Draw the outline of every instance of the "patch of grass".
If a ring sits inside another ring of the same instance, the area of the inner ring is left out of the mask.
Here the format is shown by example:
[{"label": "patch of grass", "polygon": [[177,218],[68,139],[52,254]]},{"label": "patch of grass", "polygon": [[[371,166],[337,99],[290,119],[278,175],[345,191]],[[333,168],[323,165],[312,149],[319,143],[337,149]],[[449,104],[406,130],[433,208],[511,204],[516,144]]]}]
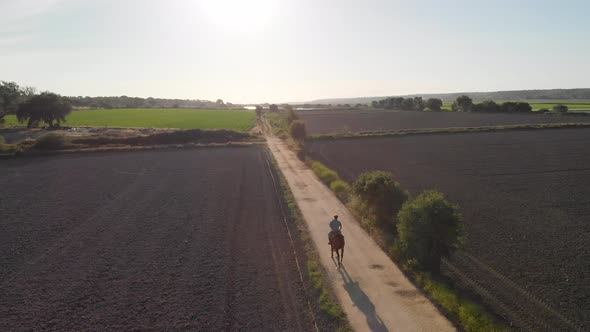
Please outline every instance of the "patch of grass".
[{"label": "patch of grass", "polygon": [[[120,128],[131,128],[135,127],[156,128],[201,129],[224,129],[244,132],[248,131],[254,127],[256,116],[254,111],[238,110],[164,109],[105,109],[103,110],[91,110],[75,111],[66,117],[67,122],[62,124],[65,126],[77,126]],[[8,115],[6,118],[6,126],[16,126],[18,123],[14,115]]]},{"label": "patch of grass", "polygon": [[340,306],[337,302],[333,300],[333,296],[329,294],[328,288],[325,284],[322,268],[320,264],[315,260],[307,260],[307,267],[308,275],[314,287],[319,294],[319,301],[320,307],[325,313],[334,318],[340,320],[344,320],[345,316]]},{"label": "patch of grass", "polygon": [[323,183],[328,185],[328,186],[334,181],[339,180],[339,177],[336,171],[330,169],[321,163],[317,161],[313,161],[311,165],[311,167],[313,171]]},{"label": "patch of grass", "polygon": [[459,323],[467,332],[490,331],[509,331],[509,329],[499,324],[482,308],[473,302],[469,300],[459,297],[454,290],[444,283],[435,280],[428,275],[423,273],[414,273],[414,279],[428,295],[446,311],[450,315],[452,320]]},{"label": "patch of grass", "polygon": [[278,112],[266,112],[264,115],[271,127],[274,135],[281,138],[286,138],[289,134],[289,126],[288,113],[284,111],[280,111]]}]

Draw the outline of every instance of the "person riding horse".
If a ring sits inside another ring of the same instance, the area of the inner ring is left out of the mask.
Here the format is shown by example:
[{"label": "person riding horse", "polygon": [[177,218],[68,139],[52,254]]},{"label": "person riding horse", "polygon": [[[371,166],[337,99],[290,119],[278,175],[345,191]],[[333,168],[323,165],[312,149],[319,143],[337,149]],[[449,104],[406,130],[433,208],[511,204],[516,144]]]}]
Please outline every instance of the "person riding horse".
[{"label": "person riding horse", "polygon": [[331,243],[333,236],[337,234],[341,234],[342,224],[338,219],[338,215],[334,215],[334,219],[329,223],[331,230],[328,235],[329,241],[329,245],[331,245]]}]

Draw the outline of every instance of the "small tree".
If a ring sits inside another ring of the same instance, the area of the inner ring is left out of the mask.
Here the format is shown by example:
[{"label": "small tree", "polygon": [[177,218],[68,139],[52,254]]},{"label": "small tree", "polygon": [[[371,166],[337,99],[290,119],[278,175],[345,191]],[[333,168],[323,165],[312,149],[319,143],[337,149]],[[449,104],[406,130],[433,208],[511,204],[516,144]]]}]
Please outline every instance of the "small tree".
[{"label": "small tree", "polygon": [[443,104],[442,100],[437,98],[428,98],[425,103],[425,107],[428,108],[433,111],[440,111]]},{"label": "small tree", "polygon": [[453,102],[452,106],[452,110],[455,111],[461,111],[466,112],[470,111],[472,106],[473,106],[473,102],[471,98],[469,96],[465,95],[461,95]]},{"label": "small tree", "polygon": [[263,112],[263,108],[259,105],[257,105],[255,109],[255,110],[257,117],[260,117],[261,116]]},{"label": "small tree", "polygon": [[60,96],[53,93],[46,92],[33,97],[27,101],[19,105],[16,113],[18,121],[21,123],[28,121],[27,125],[29,128],[42,121],[46,122],[50,127],[59,126],[62,121],[66,121],[65,116],[72,112],[72,107],[70,103],[66,101]]},{"label": "small tree", "polygon": [[275,104],[271,104],[269,107],[269,111],[272,112],[278,112],[278,106]]},{"label": "small tree", "polygon": [[306,133],[306,128],[305,123],[299,120],[296,120],[291,123],[289,130],[290,128],[290,134],[293,138],[295,140],[300,143],[304,143],[307,134]]},{"label": "small tree", "polygon": [[567,105],[562,104],[558,104],[553,106],[553,111],[556,112],[560,113],[564,113],[568,112],[569,109]]},{"label": "small tree", "polygon": [[442,257],[449,257],[453,252],[462,247],[463,239],[463,225],[460,213],[458,211],[458,207],[446,201],[442,193],[434,191],[426,191],[419,195],[415,200],[405,203],[398,214],[398,237],[395,248],[399,257],[407,261],[414,261],[419,267],[436,273],[440,272],[440,265]]},{"label": "small tree", "polygon": [[361,201],[368,211],[375,219],[380,226],[385,226],[390,222],[394,222],[395,216],[404,202],[408,199],[409,195],[407,191],[403,189],[399,183],[395,181],[391,173],[382,171],[363,172],[353,184],[353,191]]}]

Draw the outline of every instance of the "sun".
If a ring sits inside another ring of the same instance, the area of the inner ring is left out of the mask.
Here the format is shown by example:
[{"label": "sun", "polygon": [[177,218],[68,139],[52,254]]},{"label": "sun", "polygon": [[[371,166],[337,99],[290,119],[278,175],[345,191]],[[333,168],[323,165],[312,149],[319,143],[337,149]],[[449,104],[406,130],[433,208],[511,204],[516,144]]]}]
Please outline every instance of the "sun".
[{"label": "sun", "polygon": [[272,0],[200,0],[199,6],[209,20],[216,25],[233,30],[242,31],[253,31],[264,27],[272,17],[275,7],[276,1]]}]

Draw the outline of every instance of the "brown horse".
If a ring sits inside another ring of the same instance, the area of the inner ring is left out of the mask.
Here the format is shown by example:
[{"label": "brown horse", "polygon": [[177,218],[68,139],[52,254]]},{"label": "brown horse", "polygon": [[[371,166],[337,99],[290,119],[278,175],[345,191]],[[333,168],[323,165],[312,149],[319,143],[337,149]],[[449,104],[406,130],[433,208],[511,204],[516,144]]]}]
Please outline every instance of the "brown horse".
[{"label": "brown horse", "polygon": [[330,242],[331,246],[331,256],[333,259],[333,253],[336,252],[337,254],[337,262],[338,266],[341,266],[344,253],[344,249],[345,243],[344,236],[341,234],[334,234],[332,237]]}]

